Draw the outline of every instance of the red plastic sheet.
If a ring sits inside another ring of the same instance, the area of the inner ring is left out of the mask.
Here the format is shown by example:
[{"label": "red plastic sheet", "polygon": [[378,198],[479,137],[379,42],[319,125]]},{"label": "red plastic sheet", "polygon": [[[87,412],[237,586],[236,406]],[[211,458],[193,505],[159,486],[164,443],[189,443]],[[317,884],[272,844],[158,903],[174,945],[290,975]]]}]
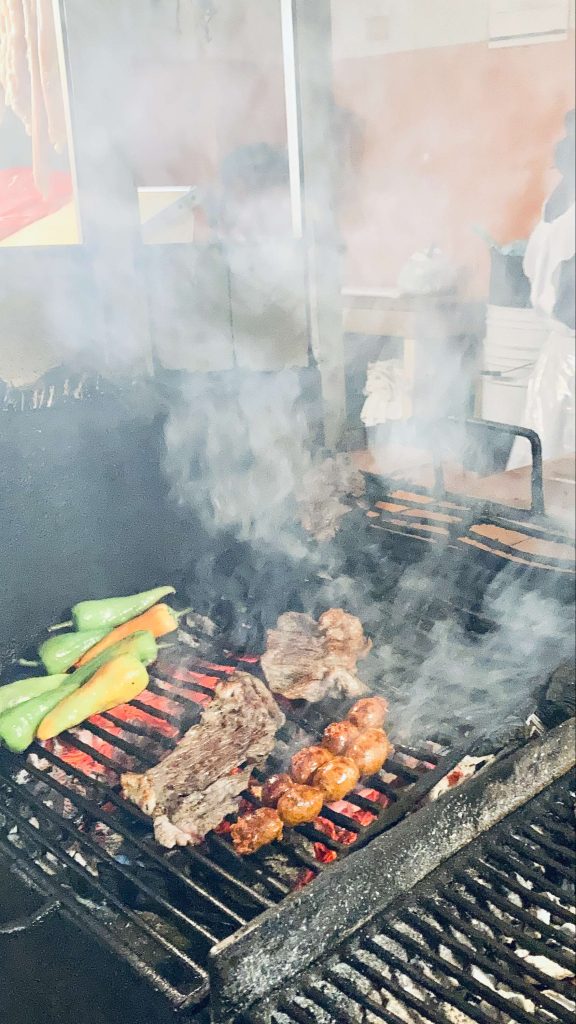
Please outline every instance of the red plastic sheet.
[{"label": "red plastic sheet", "polygon": [[53,173],[48,197],[44,198],[34,186],[32,168],[13,168],[0,171],[0,241],[7,238],[27,226],[55,212],[67,203],[72,198],[73,190],[71,175],[62,171]]}]

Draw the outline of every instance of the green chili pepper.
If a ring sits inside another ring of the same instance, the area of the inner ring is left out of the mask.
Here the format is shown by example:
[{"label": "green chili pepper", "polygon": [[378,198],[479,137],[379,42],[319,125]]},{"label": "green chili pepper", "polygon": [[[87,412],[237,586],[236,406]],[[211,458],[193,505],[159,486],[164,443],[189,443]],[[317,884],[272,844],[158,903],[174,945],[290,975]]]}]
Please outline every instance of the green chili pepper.
[{"label": "green chili pepper", "polygon": [[141,614],[168,595],[175,593],[174,587],[168,586],[163,586],[141,593],[126,597],[112,598],[101,600],[80,602],[72,608],[72,617],[77,630],[102,629],[109,630]]},{"label": "green chili pepper", "polygon": [[66,678],[65,673],[40,677],[26,678],[0,687],[0,714],[22,703],[42,694],[56,689]]},{"label": "green chili pepper", "polygon": [[67,670],[80,659],[82,655],[107,635],[108,630],[103,629],[73,633],[69,632],[51,637],[41,644],[38,652],[48,674],[56,674]]},{"label": "green chili pepper", "polygon": [[147,666],[157,658],[157,646],[153,635],[146,631],[140,631],[114,645],[68,676],[60,686],[51,692],[42,694],[0,714],[0,740],[13,752],[22,752],[32,743],[41,722],[63,699],[74,692],[95,674],[104,664],[123,655],[132,655]]},{"label": "green chili pepper", "polygon": [[74,674],[68,680],[51,692],[45,693],[29,700],[18,706],[6,711],[0,715],[0,739],[12,752],[23,752],[33,741],[38,727],[43,718],[66,697],[75,691],[80,684],[74,680]]}]

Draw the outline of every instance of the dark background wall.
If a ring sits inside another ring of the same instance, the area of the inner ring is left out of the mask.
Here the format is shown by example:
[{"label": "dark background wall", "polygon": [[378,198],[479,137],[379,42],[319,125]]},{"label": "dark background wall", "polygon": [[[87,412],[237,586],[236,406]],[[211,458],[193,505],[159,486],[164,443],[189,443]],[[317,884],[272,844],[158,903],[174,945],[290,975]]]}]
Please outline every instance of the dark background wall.
[{"label": "dark background wall", "polygon": [[126,392],[68,401],[50,409],[0,412],[0,563],[3,571],[0,592],[0,660],[13,650],[20,650],[50,623],[60,621],[72,604],[79,599],[131,592],[174,580],[180,566],[192,555],[192,539],[199,539],[193,523],[170,502],[161,468],[163,447],[163,411],[154,393],[136,386]]}]

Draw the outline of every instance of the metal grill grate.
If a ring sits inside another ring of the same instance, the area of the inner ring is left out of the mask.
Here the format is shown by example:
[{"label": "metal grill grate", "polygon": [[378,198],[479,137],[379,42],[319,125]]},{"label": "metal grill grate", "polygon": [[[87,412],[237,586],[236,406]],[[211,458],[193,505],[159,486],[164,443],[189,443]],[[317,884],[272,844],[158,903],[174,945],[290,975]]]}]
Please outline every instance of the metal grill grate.
[{"label": "metal grill grate", "polygon": [[576,934],[574,871],[574,774],[570,774],[451,860],[320,966],[301,978],[295,987],[243,1017],[243,1024],[370,1024],[384,1021],[388,1024],[501,1024],[557,1021],[572,1024],[576,1008],[574,939]]},{"label": "metal grill grate", "polygon": [[[401,748],[380,773],[365,783],[372,797],[352,794],[344,809],[324,808],[321,823],[287,831],[285,840],[248,859],[237,857],[226,831],[211,834],[201,847],[165,852],[153,842],[150,819],[120,796],[117,776],[124,770],[143,770],[157,761],[201,715],[201,705],[210,701],[217,680],[235,669],[234,658],[218,656],[218,665],[190,653],[190,646],[182,642],[156,664],[149,688],[139,701],[93,718],[81,728],[65,734],[52,746],[35,744],[27,758],[0,754],[0,851],[42,891],[59,901],[60,909],[125,959],[179,1010],[200,1005],[209,993],[206,963],[210,949],[325,869],[327,862],[347,855],[412,811],[437,780],[453,767],[457,754],[440,759],[437,754]],[[321,731],[327,720],[316,710],[306,728]],[[239,667],[258,672],[256,660],[242,661]],[[295,723],[287,723],[285,741],[290,743]]]}]

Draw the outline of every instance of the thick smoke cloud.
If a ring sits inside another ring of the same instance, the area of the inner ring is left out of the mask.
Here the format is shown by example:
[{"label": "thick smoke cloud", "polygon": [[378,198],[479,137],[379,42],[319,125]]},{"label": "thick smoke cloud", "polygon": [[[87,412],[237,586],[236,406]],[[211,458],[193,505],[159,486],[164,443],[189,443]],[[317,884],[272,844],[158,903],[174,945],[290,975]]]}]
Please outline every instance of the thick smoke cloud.
[{"label": "thick smoke cloud", "polygon": [[[381,547],[346,521],[334,541],[319,544],[307,537],[298,522],[298,495],[312,465],[324,456],[316,437],[319,415],[317,378],[295,358],[282,370],[255,370],[261,365],[262,331],[237,334],[234,355],[228,353],[218,299],[190,313],[190,303],[177,304],[169,283],[164,302],[157,305],[155,331],[174,341],[173,365],[190,366],[189,348],[201,337],[210,371],[169,378],[163,471],[173,502],[195,513],[203,532],[203,550],[188,569],[187,584],[190,603],[203,614],[225,605],[232,639],[245,620],[256,620],[261,634],[286,609],[320,612],[338,605],[359,615],[374,641],[374,651],[360,670],[368,682],[391,698],[393,724],[399,736],[422,738],[435,732],[452,734],[459,724],[481,730],[528,713],[535,685],[571,653],[574,620],[561,595],[549,585],[545,594],[527,587],[517,570],[505,570],[488,586],[471,551],[451,580],[444,569],[452,554],[439,546],[408,568],[388,535]],[[67,298],[46,298],[46,312],[66,348],[66,358],[112,373],[149,360],[148,337],[135,308],[144,300],[142,323],[147,322],[145,296],[134,294],[131,269],[116,279],[117,325],[114,347],[98,347],[110,310],[89,310],[90,346],[70,325]],[[200,57],[211,44],[204,35],[201,6],[163,0],[149,9],[152,27],[172,25],[178,45],[162,40],[163,59],[182,55],[191,21],[199,35],[194,45]],[[374,210],[398,205],[398,197],[386,193],[386,182],[379,181],[371,194],[355,195],[349,183],[340,189],[348,204],[347,225],[353,239],[373,232]],[[458,459],[463,455],[467,440],[461,431],[423,431],[407,437],[398,426],[391,440]],[[461,388],[462,364],[444,359],[429,383],[429,421],[441,412],[446,395]],[[114,146],[143,137],[148,107],[144,101],[134,110],[125,102],[114,135]],[[252,101],[257,122],[262,118],[252,80],[244,93],[237,73],[228,95],[233,120],[248,123]],[[282,291],[285,335],[301,331],[301,292],[287,280]],[[258,218],[270,217],[266,253],[274,260],[271,239],[281,221],[286,199],[280,189],[271,205],[258,203]],[[89,203],[94,217],[117,226],[132,222],[132,209],[98,207],[101,195]],[[477,622],[486,620],[486,632],[470,632],[461,610],[466,608],[467,590],[475,592]],[[235,9],[234,32],[243,32],[237,0],[224,4],[215,0],[209,33],[218,45],[218,8]],[[430,189],[430,222],[440,225],[448,211],[447,199]],[[108,140],[94,134],[93,163],[105,166]],[[275,278],[284,277],[287,238],[279,242]],[[411,140],[407,129],[406,153],[427,149],[427,139]],[[190,104],[190,116],[202,127],[200,92]],[[150,130],[145,155],[154,167],[156,140]],[[203,154],[200,132],[193,148],[213,169],[214,153]],[[262,314],[275,302],[273,294],[262,292]],[[282,343],[271,334],[263,343],[282,351]],[[419,188],[426,168],[406,180]],[[422,245],[433,242],[422,225]],[[138,339],[146,338],[146,352],[138,351]],[[117,91],[125,87],[116,68]],[[322,140],[319,157],[331,140]],[[128,18],[126,37],[134,25]],[[157,380],[166,378],[161,366]]]}]

